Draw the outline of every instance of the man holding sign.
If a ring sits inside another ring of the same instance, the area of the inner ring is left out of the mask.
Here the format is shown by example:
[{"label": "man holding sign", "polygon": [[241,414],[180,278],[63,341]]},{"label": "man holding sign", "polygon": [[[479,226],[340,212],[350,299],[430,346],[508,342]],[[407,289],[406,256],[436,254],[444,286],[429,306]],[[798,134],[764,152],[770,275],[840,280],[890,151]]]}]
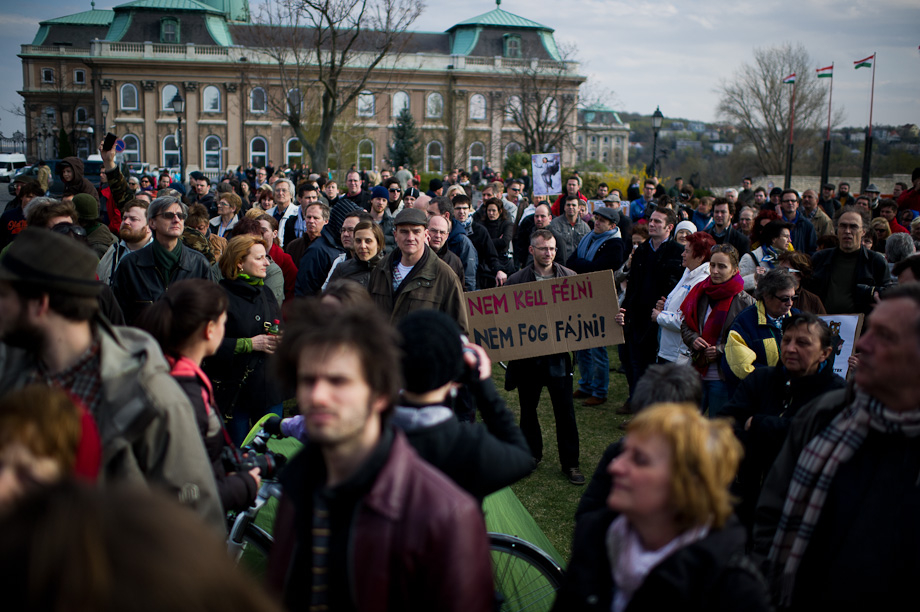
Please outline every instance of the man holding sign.
[{"label": "man holding sign", "polygon": [[[537,414],[537,407],[543,387],[548,389],[553,408],[556,425],[556,436],[562,471],[572,484],[585,485],[585,478],[579,468],[579,441],[572,394],[572,364],[568,351],[549,355],[509,361],[504,386],[509,391],[517,388],[521,413],[520,427],[529,445],[535,464],[542,460],[543,450],[542,436]],[[509,277],[505,283],[506,286],[576,275],[573,271],[554,262],[557,246],[553,233],[546,229],[537,229],[531,234],[529,250],[533,258],[533,262]]]}]

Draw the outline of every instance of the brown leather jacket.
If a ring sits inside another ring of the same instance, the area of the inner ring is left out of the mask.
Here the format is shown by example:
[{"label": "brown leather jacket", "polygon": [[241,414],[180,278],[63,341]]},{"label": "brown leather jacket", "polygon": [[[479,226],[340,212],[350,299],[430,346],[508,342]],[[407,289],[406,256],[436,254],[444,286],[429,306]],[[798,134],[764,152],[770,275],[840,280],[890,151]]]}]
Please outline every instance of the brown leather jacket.
[{"label": "brown leather jacket", "polygon": [[[355,608],[362,612],[411,611],[468,612],[489,611],[494,603],[489,546],[483,517],[477,502],[441,473],[419,458],[400,431],[394,430],[390,452],[370,490],[359,503],[353,515],[348,552],[348,582]],[[275,541],[269,561],[267,581],[280,594],[299,578],[288,575],[298,538],[293,497],[298,497],[308,504],[312,495],[286,491],[279,504],[274,531]]]}]

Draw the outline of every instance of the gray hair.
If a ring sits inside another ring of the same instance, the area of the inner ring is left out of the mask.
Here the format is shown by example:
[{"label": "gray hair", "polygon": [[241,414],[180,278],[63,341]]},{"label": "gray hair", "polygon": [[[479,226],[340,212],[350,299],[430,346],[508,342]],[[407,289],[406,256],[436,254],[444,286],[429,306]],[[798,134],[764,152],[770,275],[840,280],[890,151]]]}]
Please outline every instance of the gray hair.
[{"label": "gray hair", "polygon": [[28,217],[30,213],[40,207],[59,203],[61,201],[54,198],[41,196],[41,197],[33,197],[23,210],[24,215]]},{"label": "gray hair", "polygon": [[275,187],[280,183],[287,183],[291,196],[294,197],[295,193],[295,186],[293,182],[289,179],[285,178],[281,178],[276,181],[273,186],[273,192]]},{"label": "gray hair", "polygon": [[779,291],[787,289],[796,289],[798,284],[792,273],[786,268],[775,268],[768,271],[758,283],[755,292],[755,298],[760,301],[766,297],[775,296]]},{"label": "gray hair", "polygon": [[729,188],[725,190],[725,195],[728,196],[729,194],[737,196],[738,194],[737,190],[733,188]]},{"label": "gray hair", "polygon": [[700,376],[691,366],[671,363],[649,366],[636,384],[631,403],[632,407],[637,411],[657,403],[691,403],[699,407],[702,403],[703,390]]},{"label": "gray hair", "polygon": [[147,210],[147,216],[148,220],[151,220],[163,213],[167,208],[174,204],[180,204],[181,212],[187,215],[188,211],[188,207],[178,198],[173,196],[163,196],[157,198],[152,201]]},{"label": "gray hair", "polygon": [[912,237],[906,233],[897,233],[892,235],[887,239],[885,247],[885,254],[886,258],[890,264],[895,264],[914,254],[916,251]]}]

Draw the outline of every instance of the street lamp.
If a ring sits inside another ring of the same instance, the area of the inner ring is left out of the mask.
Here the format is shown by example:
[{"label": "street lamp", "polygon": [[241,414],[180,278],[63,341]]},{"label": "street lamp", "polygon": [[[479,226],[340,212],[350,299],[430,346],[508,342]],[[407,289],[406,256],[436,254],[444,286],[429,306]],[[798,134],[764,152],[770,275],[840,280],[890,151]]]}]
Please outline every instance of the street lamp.
[{"label": "street lamp", "polygon": [[107,119],[106,121],[108,110],[109,112],[110,105],[105,96],[104,95],[100,103],[100,107],[103,117],[103,123],[102,127],[104,132],[107,132]]},{"label": "street lamp", "polygon": [[171,101],[171,106],[177,117],[178,125],[177,131],[179,152],[179,182],[184,184],[184,158],[182,148],[182,136],[181,127],[182,117],[185,111],[185,102],[178,91],[177,92]]},{"label": "street lamp", "polygon": [[657,144],[659,132],[663,121],[663,115],[660,110],[660,107],[656,107],[656,111],[652,114],[653,132],[653,152],[651,164],[647,170],[647,174],[651,177],[655,176],[655,167],[657,160]]}]

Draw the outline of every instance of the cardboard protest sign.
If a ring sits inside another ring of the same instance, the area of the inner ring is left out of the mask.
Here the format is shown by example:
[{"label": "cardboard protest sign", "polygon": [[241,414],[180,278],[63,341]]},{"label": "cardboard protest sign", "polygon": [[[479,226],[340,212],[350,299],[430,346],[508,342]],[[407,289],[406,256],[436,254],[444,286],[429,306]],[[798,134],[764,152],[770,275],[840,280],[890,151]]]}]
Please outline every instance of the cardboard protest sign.
[{"label": "cardboard protest sign", "polygon": [[612,271],[606,270],[587,274],[466,293],[462,296],[469,319],[471,341],[483,347],[494,361],[503,361],[624,343],[623,328],[616,323],[615,316],[618,312],[618,304]]},{"label": "cardboard protest sign", "polygon": [[834,337],[833,344],[834,373],[846,379],[848,370],[848,359],[853,353],[856,342],[860,336],[864,318],[864,314],[838,314],[836,315],[819,315],[829,326]]},{"label": "cardboard protest sign", "polygon": [[603,208],[607,206],[607,203],[602,200],[587,200],[587,212],[593,214],[595,210],[599,208]]},{"label": "cardboard protest sign", "polygon": [[559,153],[532,154],[533,196],[556,195],[562,193],[561,157]]}]

